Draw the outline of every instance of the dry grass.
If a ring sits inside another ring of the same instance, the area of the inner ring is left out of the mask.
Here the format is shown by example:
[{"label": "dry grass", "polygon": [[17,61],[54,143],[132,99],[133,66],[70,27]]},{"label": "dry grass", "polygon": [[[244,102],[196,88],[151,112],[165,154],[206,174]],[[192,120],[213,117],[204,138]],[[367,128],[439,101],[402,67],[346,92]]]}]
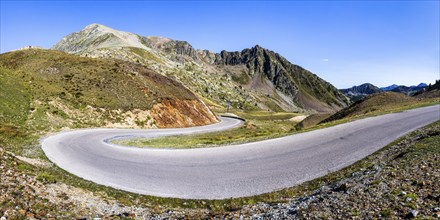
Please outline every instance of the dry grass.
[{"label": "dry grass", "polygon": [[390,92],[385,92],[371,95],[362,100],[356,102],[350,106],[338,112],[332,116],[322,122],[328,122],[340,120],[355,119],[362,117],[372,116],[394,112],[400,111],[413,108],[421,107],[438,103],[440,101],[439,97],[435,98],[429,98],[427,99],[410,97],[400,93]]},{"label": "dry grass", "polygon": [[115,140],[114,143],[119,145],[158,148],[197,148],[223,146],[223,145],[244,143],[267,139],[274,138],[291,134],[295,131],[294,127],[296,123],[289,120],[291,118],[298,115],[294,113],[287,113],[283,112],[279,113],[274,113],[262,111],[257,112],[243,113],[236,112],[236,114],[247,119],[244,126],[235,129],[217,132],[189,135],[174,136],[154,138],[150,139],[140,138],[125,139]]},{"label": "dry grass", "polygon": [[[179,103],[175,105],[172,113],[184,115],[193,119],[184,121],[196,121],[199,125],[203,124],[202,120],[206,119],[206,123],[211,123],[215,120],[208,110],[202,107],[193,93],[179,83],[155,72],[143,66],[123,61],[108,59],[94,59],[72,55],[57,51],[36,49],[31,49],[0,54],[0,144],[8,150],[21,154],[27,151],[27,155],[33,157],[43,155],[38,145],[38,139],[49,132],[55,132],[65,128],[100,127],[109,124],[124,124],[127,117],[126,112],[145,111],[150,110],[155,106],[159,106],[163,103]],[[158,125],[161,119],[152,111],[152,117]],[[140,126],[151,121],[135,121]],[[162,111],[161,116],[169,112]],[[175,120],[173,124],[180,124]],[[184,124],[180,126],[189,126],[189,124]]]}]

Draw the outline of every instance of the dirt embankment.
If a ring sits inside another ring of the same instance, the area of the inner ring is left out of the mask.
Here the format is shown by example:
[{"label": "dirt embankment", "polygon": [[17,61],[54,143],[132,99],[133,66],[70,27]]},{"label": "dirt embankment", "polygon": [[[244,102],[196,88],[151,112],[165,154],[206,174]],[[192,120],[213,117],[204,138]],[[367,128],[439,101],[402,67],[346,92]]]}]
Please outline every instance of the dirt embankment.
[{"label": "dirt embankment", "polygon": [[158,104],[154,105],[151,111],[152,117],[154,118],[156,125],[160,128],[168,128],[185,127],[206,125],[218,122],[217,118],[205,104],[198,100],[184,100],[168,99]]}]

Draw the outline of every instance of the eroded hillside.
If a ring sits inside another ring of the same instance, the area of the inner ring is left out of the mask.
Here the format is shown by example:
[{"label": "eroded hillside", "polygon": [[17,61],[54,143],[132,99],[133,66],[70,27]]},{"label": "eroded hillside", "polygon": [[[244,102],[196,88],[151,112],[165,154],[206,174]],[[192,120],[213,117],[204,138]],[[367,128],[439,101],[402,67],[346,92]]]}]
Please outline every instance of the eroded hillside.
[{"label": "eroded hillside", "polygon": [[182,127],[211,124],[218,120],[206,105],[202,102],[189,90],[176,81],[156,73],[152,70],[140,65],[118,60],[85,58],[56,51],[30,49],[0,54],[0,96],[2,103],[0,110],[0,120],[2,137],[26,136],[34,131],[41,134],[52,131],[57,131],[64,128],[99,127],[103,126],[114,127]]}]

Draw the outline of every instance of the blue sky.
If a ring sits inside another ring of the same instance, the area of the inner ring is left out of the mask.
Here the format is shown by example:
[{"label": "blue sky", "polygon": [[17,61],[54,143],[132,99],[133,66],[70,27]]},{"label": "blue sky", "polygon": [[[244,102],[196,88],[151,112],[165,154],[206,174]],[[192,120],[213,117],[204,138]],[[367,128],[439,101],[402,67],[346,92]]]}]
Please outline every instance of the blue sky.
[{"label": "blue sky", "polygon": [[2,1],[0,17],[0,52],[5,52],[28,45],[35,45],[49,48],[67,34],[78,31],[92,23],[100,23],[115,29],[131,32],[146,36],[161,36],[187,41],[197,49],[208,49],[215,52],[223,50],[236,51],[253,46],[257,44],[279,53],[290,61],[311,71],[339,88],[343,88],[367,82],[380,86],[395,84],[413,85],[422,82],[432,83],[439,78],[440,42],[440,8],[439,1],[282,1],[278,2],[268,1],[228,1],[209,1],[205,2],[191,1],[156,2],[148,1],[20,1]]}]

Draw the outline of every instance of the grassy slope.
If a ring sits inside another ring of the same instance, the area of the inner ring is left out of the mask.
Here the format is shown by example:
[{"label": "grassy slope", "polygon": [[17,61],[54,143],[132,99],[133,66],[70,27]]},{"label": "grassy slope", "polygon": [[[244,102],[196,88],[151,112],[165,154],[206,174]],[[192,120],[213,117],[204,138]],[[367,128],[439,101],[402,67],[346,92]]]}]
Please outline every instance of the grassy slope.
[{"label": "grassy slope", "polygon": [[40,135],[59,130],[64,127],[77,128],[102,126],[106,120],[116,122],[124,120],[118,112],[136,109],[148,110],[156,103],[170,99],[197,99],[192,93],[178,83],[155,73],[144,67],[126,62],[111,60],[84,58],[55,51],[33,49],[0,54],[0,97],[2,102],[0,106],[0,144],[7,149],[21,154],[25,147],[29,152],[25,153],[30,156],[41,155],[38,145],[38,139]]},{"label": "grassy slope", "polygon": [[151,108],[152,104],[166,98],[193,99],[194,95],[175,82],[155,73],[147,68],[121,61],[84,58],[56,51],[40,50],[25,50],[0,55],[0,64],[3,68],[13,70],[13,77],[22,78],[21,82],[26,82],[32,91],[32,95],[37,99],[41,99],[61,96],[63,99],[73,103],[91,105],[108,109],[133,108]]},{"label": "grassy slope", "polygon": [[297,130],[309,130],[319,128],[326,127],[359,119],[369,117],[406,110],[421,107],[427,106],[439,103],[439,95],[427,98],[419,98],[410,97],[399,93],[389,92],[384,93],[374,94],[367,97],[354,103],[350,106],[332,115],[326,114],[320,114],[312,115],[296,125]]},{"label": "grassy slope", "polygon": [[421,99],[411,97],[400,93],[390,92],[385,92],[371,95],[362,100],[354,103],[347,108],[343,109],[322,122],[329,122],[339,120],[344,120],[368,116],[372,116],[387,113],[400,111],[412,108],[438,103],[440,99],[439,98]]}]

